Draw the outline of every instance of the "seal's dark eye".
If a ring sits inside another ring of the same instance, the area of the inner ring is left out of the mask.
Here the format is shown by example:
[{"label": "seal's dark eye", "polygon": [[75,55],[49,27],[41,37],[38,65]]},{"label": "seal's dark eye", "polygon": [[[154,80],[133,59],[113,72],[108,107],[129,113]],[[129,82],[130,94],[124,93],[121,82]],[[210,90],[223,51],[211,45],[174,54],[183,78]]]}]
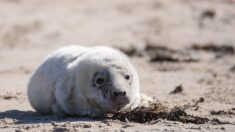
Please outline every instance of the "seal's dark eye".
[{"label": "seal's dark eye", "polygon": [[129,80],[130,78],[129,74],[128,76],[127,74],[125,77],[126,80]]},{"label": "seal's dark eye", "polygon": [[96,79],[96,84],[100,85],[104,83],[105,81],[105,79],[104,78],[100,78],[100,77]]}]

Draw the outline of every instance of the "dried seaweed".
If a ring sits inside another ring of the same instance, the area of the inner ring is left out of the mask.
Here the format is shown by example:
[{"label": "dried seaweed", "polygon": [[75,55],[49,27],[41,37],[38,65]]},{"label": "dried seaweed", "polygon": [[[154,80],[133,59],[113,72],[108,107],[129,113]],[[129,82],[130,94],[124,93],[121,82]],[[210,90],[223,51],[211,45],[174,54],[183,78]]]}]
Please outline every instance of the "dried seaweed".
[{"label": "dried seaweed", "polygon": [[171,90],[170,94],[175,94],[182,93],[183,89],[182,85],[178,85],[180,86],[176,86],[176,87],[172,92]]},{"label": "dried seaweed", "polygon": [[[167,108],[158,103],[152,103],[150,107],[146,108],[147,107],[139,107],[131,111],[125,112],[119,112],[112,115],[109,119],[113,119],[122,121],[126,122],[126,121],[142,123],[148,123],[159,120],[160,119],[164,119],[172,121],[176,121],[184,123],[185,123],[204,124],[210,121],[212,122],[214,121],[207,118],[200,117],[187,114],[182,108],[178,107],[176,107],[168,111]],[[217,119],[217,122],[215,123],[224,123]]]},{"label": "dried seaweed", "polygon": [[227,55],[231,54],[230,55],[235,53],[234,47],[230,45],[217,45],[211,43],[204,45],[194,44],[192,47],[193,50],[199,50],[203,51],[212,52],[216,53],[216,54],[221,56],[223,55]]},{"label": "dried seaweed", "polygon": [[204,10],[201,15],[201,19],[207,19],[205,18],[213,19],[216,15],[216,14],[215,10],[209,9],[205,10]]},{"label": "dried seaweed", "polygon": [[228,110],[229,111],[223,110],[221,110],[217,111],[213,110],[209,112],[211,113],[209,114],[214,115],[235,115],[235,112]]},{"label": "dried seaweed", "polygon": [[131,47],[125,49],[121,48],[119,48],[120,50],[129,56],[137,56],[141,57],[142,56],[147,56],[150,60],[148,61],[153,62],[196,62],[199,60],[197,59],[192,57],[190,53],[184,51],[171,49],[167,47],[161,46],[157,46],[149,44],[147,44],[144,48],[140,48],[131,46]]},{"label": "dried seaweed", "polygon": [[230,70],[230,71],[235,72],[235,65],[231,67]]}]

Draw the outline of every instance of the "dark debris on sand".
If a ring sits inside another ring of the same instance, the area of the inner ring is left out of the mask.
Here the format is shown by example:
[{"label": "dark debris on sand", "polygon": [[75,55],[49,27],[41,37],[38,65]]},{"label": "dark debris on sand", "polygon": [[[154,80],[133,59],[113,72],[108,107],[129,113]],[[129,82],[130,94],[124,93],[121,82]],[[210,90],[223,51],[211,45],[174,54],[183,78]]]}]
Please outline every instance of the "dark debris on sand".
[{"label": "dark debris on sand", "polygon": [[231,67],[230,70],[230,71],[235,72],[235,65]]},{"label": "dark debris on sand", "polygon": [[174,90],[169,93],[171,94],[175,94],[182,93],[183,89],[182,85],[177,85],[179,86],[176,86]]},{"label": "dark debris on sand", "polygon": [[176,121],[184,123],[203,124],[210,122],[214,124],[225,124],[228,122],[222,122],[217,119],[209,120],[211,119],[196,116],[190,115],[185,112],[182,108],[178,107],[176,107],[170,110],[170,111],[165,107],[158,103],[153,103],[149,108],[143,107],[139,107],[131,111],[125,112],[126,113],[120,112],[116,113],[109,117],[109,119],[119,120],[122,121],[126,122],[127,121],[141,123],[148,123],[159,120],[160,119],[164,119],[172,121]]},{"label": "dark debris on sand", "polygon": [[149,43],[151,42],[146,42],[146,45],[142,47],[132,46],[128,48],[119,48],[120,50],[129,56],[137,56],[139,57],[146,56],[148,57],[150,62],[171,62],[176,63],[183,62],[187,63],[194,62],[198,62],[199,60],[199,58],[194,56],[192,56],[196,54],[196,52],[201,51],[214,53],[216,58],[220,58],[227,55],[233,55],[235,54],[235,50],[233,46],[229,45],[217,45],[213,43],[203,44],[194,44],[190,47],[186,49],[178,50],[169,48],[165,46],[160,46],[155,44]]},{"label": "dark debris on sand", "polygon": [[216,11],[212,9],[206,9],[208,10],[204,10],[201,14],[201,17],[199,18],[204,19],[209,19],[207,18],[212,19],[216,16]]},{"label": "dark debris on sand", "polygon": [[195,62],[199,61],[197,59],[192,57],[190,54],[190,53],[177,50],[166,48],[168,47],[159,46],[147,45],[145,49],[146,52],[150,59],[150,62]]},{"label": "dark debris on sand", "polygon": [[115,47],[117,48],[121,51],[125,53],[126,55],[131,56],[135,56],[142,57],[144,54],[144,49],[136,47],[137,46],[131,46],[128,48],[121,48]]},{"label": "dark debris on sand", "polygon": [[231,55],[235,54],[235,50],[233,46],[229,45],[216,45],[212,43],[208,43],[210,44],[200,45],[202,44],[198,45],[200,44],[194,44],[192,47],[193,50],[199,51],[214,52],[216,54],[217,58],[218,58],[225,55]]},{"label": "dark debris on sand", "polygon": [[188,104],[183,106],[183,109],[192,109],[193,107],[194,111],[197,111],[199,108],[199,103],[202,103],[206,100],[202,97],[201,97],[197,100],[193,100],[194,103],[192,104]]},{"label": "dark debris on sand", "polygon": [[235,111],[234,113],[232,110],[226,110],[228,111],[224,110],[218,110],[220,111],[211,110],[210,113],[212,115],[235,115]]},{"label": "dark debris on sand", "polygon": [[199,60],[197,59],[192,57],[192,55],[188,52],[177,50],[171,49],[167,47],[163,46],[156,46],[151,44],[147,44],[145,47],[141,48],[135,47],[133,46],[125,49],[119,48],[120,50],[129,56],[137,56],[141,57],[142,56],[146,56],[148,57],[150,62],[196,62]]},{"label": "dark debris on sand", "polygon": [[19,93],[15,94],[8,92],[3,95],[0,95],[0,98],[3,98],[5,100],[18,99],[18,97],[16,97],[20,94]]}]

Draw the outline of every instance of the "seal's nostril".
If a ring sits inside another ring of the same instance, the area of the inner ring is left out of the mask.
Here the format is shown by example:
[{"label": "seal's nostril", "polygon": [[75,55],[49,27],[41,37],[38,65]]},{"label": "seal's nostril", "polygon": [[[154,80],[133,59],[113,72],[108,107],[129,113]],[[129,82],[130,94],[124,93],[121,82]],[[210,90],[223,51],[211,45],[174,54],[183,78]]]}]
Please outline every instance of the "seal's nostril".
[{"label": "seal's nostril", "polygon": [[116,91],[112,93],[114,94],[112,95],[117,96],[126,96],[126,92],[125,91],[123,92],[118,92]]},{"label": "seal's nostril", "polygon": [[126,96],[126,92],[124,90],[123,95],[124,96]]},{"label": "seal's nostril", "polygon": [[118,96],[118,92],[114,92],[114,94],[113,92],[114,96]]}]

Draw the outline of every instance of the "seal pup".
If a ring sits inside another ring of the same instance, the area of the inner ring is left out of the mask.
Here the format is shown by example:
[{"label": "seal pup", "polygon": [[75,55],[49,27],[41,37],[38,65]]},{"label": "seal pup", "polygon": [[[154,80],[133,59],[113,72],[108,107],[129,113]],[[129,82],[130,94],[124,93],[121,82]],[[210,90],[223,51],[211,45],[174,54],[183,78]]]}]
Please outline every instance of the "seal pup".
[{"label": "seal pup", "polygon": [[139,79],[138,74],[126,55],[120,51],[112,48],[103,46],[89,47],[77,46],[73,45],[59,49],[49,55],[33,73],[28,84],[28,98],[31,105],[35,110],[43,114],[58,114],[62,115],[66,114],[71,115],[88,116],[93,117],[102,116],[108,112],[123,111],[135,108],[141,104],[141,102],[148,102],[150,99],[144,96],[144,101],[141,101],[141,98],[139,86]]}]

